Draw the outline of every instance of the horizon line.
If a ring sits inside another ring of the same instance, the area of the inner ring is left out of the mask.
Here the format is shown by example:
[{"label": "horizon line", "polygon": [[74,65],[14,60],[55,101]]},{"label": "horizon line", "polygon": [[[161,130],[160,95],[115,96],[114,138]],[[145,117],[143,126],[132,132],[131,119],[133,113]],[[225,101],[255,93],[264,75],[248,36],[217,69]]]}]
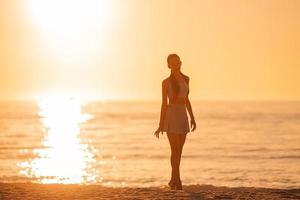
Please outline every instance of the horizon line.
[{"label": "horizon line", "polygon": [[[300,101],[300,99],[294,98],[296,99],[288,98],[189,98],[191,102],[208,101],[212,101],[210,102],[217,101],[230,101],[237,102],[258,101],[262,102],[275,101],[279,102],[283,101],[296,102]],[[150,102],[162,102],[161,98],[131,98],[127,97],[119,98],[87,98],[87,99],[75,97],[69,97],[69,99],[74,99],[86,102],[120,102],[124,101],[124,102],[128,101],[137,102],[135,101]],[[0,98],[0,102],[13,101],[39,101],[39,99],[33,98]]]}]

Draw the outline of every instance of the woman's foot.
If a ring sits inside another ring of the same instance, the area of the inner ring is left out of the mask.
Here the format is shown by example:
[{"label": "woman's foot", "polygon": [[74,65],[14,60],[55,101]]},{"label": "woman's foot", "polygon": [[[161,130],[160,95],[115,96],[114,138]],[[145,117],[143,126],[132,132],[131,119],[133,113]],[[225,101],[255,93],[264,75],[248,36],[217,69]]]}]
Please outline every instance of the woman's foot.
[{"label": "woman's foot", "polygon": [[176,188],[175,182],[172,180],[170,180],[168,184],[171,190],[172,188],[172,190],[176,189],[175,186]]},{"label": "woman's foot", "polygon": [[176,190],[182,190],[182,183],[180,179],[179,181],[177,181],[175,182],[175,186]]}]

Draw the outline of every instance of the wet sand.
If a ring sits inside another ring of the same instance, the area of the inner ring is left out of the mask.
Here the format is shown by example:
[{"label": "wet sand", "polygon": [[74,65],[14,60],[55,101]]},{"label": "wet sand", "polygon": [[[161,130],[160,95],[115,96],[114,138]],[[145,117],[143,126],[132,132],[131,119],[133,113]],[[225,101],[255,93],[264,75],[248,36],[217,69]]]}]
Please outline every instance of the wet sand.
[{"label": "wet sand", "polygon": [[181,200],[190,199],[260,199],[270,199],[274,200],[281,199],[300,199],[300,189],[275,189],[265,188],[243,187],[218,187],[211,185],[195,185],[183,186],[183,191],[170,190],[167,186],[157,187],[150,187],[144,188],[140,187],[134,188],[125,187],[121,188],[111,188],[98,185],[70,185],[48,184],[48,185],[28,183],[0,183],[0,200],[13,199],[31,200],[36,199],[52,200],[57,199],[63,200],[88,199],[132,199],[139,199],[143,200],[148,199],[164,199],[168,200],[183,199]]}]

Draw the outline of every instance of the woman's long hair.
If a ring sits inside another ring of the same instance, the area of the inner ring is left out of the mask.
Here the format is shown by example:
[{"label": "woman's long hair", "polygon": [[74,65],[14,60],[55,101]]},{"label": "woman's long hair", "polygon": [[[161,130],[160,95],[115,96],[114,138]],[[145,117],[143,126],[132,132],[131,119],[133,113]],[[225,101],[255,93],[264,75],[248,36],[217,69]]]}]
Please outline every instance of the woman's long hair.
[{"label": "woman's long hair", "polygon": [[[175,98],[177,98],[179,91],[180,87],[179,89],[179,85],[172,70],[171,69],[171,73],[169,77],[171,82],[171,87],[172,85],[173,92],[175,96]],[[168,61],[173,57],[175,57],[179,59],[180,61],[180,57],[176,54],[170,54],[167,59]],[[185,75],[180,71],[179,71],[183,78],[186,83],[188,84],[188,77]]]}]

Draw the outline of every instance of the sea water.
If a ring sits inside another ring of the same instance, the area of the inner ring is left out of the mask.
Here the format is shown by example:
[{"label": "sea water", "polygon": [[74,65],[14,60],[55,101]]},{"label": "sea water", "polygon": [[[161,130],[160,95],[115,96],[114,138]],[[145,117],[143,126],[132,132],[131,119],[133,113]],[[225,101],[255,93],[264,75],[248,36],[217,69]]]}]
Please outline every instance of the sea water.
[{"label": "sea water", "polygon": [[[114,187],[128,186],[133,187],[164,186],[170,179],[171,172],[170,159],[170,148],[166,132],[157,139],[153,134],[158,127],[161,103],[157,101],[114,101],[82,102],[72,99],[37,101],[8,101],[0,103],[0,182],[72,183],[85,184],[98,184]],[[300,102],[285,101],[191,101],[197,125],[196,131],[188,133],[183,150],[181,164],[181,178],[184,185],[197,184],[212,184],[218,186],[245,186],[283,188],[300,188]]]}]

